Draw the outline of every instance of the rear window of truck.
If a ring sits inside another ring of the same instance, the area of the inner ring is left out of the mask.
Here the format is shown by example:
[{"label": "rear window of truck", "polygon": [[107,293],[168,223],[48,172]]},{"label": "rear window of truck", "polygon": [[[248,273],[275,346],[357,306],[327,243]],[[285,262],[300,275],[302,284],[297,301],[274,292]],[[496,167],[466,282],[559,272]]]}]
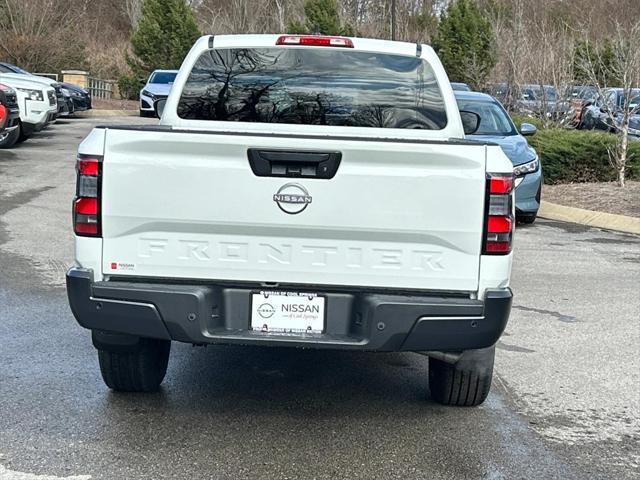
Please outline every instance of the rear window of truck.
[{"label": "rear window of truck", "polygon": [[182,119],[221,121],[388,128],[418,128],[436,130],[444,128],[447,122],[444,102],[433,71],[428,63],[416,57],[348,50],[321,48],[293,48],[273,47],[254,49],[217,49],[204,52],[194,65],[183,90],[178,107],[178,114]]}]

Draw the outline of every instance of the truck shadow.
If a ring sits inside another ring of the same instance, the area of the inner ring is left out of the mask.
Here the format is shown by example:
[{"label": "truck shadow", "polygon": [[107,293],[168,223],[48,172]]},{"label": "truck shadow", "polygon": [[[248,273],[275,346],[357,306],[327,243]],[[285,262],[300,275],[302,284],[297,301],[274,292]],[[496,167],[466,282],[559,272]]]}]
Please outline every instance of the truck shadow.
[{"label": "truck shadow", "polygon": [[153,394],[128,394],[110,393],[108,403],[114,407],[134,401],[139,408],[146,404],[150,407],[162,405],[180,415],[189,413],[201,414],[214,411],[218,414],[268,416],[273,415],[336,416],[371,415],[371,408],[384,410],[402,404],[403,408],[422,409],[427,405],[438,406],[429,399],[428,382],[428,358],[420,355],[408,353],[377,353],[295,349],[287,348],[226,346],[192,347],[174,342],[167,376],[160,392]]},{"label": "truck shadow", "polygon": [[394,354],[296,349],[223,346],[215,346],[202,349],[176,352],[168,380],[176,388],[190,390],[200,398],[200,402],[194,402],[193,407],[198,408],[201,401],[218,403],[219,408],[237,410],[261,412],[270,411],[274,413],[304,409],[311,413],[325,414],[333,410],[344,411],[345,407],[352,407],[355,413],[363,403],[379,402],[385,404],[409,403],[423,405],[428,401],[428,358],[413,354]]}]

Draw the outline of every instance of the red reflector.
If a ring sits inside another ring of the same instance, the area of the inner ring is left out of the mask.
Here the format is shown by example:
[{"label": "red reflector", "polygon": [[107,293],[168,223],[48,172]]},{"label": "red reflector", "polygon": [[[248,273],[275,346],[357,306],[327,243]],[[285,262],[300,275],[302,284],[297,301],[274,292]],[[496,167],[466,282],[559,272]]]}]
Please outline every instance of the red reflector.
[{"label": "red reflector", "polygon": [[4,105],[0,104],[0,126],[1,128],[4,124],[5,120],[7,116],[6,112],[6,108]]},{"label": "red reflector", "polygon": [[278,37],[275,45],[292,45],[315,46],[328,46],[333,47],[354,48],[353,42],[350,39],[342,37],[316,36],[308,36],[287,35]]},{"label": "red reflector", "polygon": [[98,211],[98,203],[96,198],[78,198],[75,202],[75,213],[85,215],[97,215]]},{"label": "red reflector", "polygon": [[500,242],[487,242],[486,247],[486,252],[497,253],[509,252],[511,247],[511,243],[507,241],[502,241]]},{"label": "red reflector", "polygon": [[514,181],[513,176],[509,175],[510,176],[491,176],[489,180],[489,184],[490,194],[509,194],[512,190],[514,185]]},{"label": "red reflector", "polygon": [[98,176],[99,170],[99,163],[98,159],[92,158],[78,158],[78,170],[81,175],[94,176]]},{"label": "red reflector", "polygon": [[489,233],[510,233],[512,226],[512,219],[507,216],[488,216],[487,231]]},{"label": "red reflector", "polygon": [[98,231],[98,227],[97,223],[76,223],[74,229],[76,234],[82,234],[97,235]]}]

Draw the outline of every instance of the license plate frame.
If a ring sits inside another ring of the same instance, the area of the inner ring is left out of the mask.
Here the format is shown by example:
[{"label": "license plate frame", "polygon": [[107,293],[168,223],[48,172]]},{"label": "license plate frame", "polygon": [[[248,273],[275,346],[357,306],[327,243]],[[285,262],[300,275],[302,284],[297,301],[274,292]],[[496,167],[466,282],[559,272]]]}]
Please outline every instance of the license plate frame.
[{"label": "license plate frame", "polygon": [[249,315],[249,330],[265,334],[302,335],[316,335],[325,333],[326,327],[327,297],[321,294],[305,292],[285,291],[251,291]]}]

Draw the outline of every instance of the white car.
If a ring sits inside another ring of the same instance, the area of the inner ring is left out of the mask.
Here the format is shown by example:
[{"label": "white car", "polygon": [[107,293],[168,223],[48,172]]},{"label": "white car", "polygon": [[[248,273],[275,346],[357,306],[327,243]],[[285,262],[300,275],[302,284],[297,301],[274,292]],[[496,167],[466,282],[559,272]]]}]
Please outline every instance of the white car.
[{"label": "white car", "polygon": [[167,98],[178,72],[177,70],[155,70],[150,76],[145,86],[140,92],[140,116],[155,116],[154,105],[156,101]]},{"label": "white car", "polygon": [[50,86],[55,90],[58,107],[58,116],[68,116],[72,114],[74,109],[70,93],[61,83],[48,77],[41,76],[32,74],[20,68],[5,62],[0,62],[0,74],[16,76],[22,78],[27,78],[31,81],[39,82],[45,85]]},{"label": "white car", "polygon": [[56,95],[54,88],[47,85],[40,81],[31,80],[28,76],[0,73],[0,82],[11,87],[16,91],[20,113],[20,120],[19,127],[15,133],[16,138],[13,142],[26,139],[34,133],[41,130],[56,119],[58,110]]},{"label": "white car", "polygon": [[198,345],[227,344],[346,350],[419,352],[430,356],[428,376],[432,398],[447,405],[478,405],[486,399],[491,383],[495,346],[506,325],[513,297],[509,285],[514,224],[513,165],[498,145],[468,141],[464,136],[478,128],[478,115],[459,111],[449,80],[436,54],[428,45],[357,38],[289,35],[225,35],[203,37],[193,46],[175,80],[158,125],[96,127],[79,146],[77,192],[74,204],[75,266],[67,272],[67,292],[72,311],[80,325],[91,330],[105,384],[120,392],[156,390],[164,378],[172,340]]}]

